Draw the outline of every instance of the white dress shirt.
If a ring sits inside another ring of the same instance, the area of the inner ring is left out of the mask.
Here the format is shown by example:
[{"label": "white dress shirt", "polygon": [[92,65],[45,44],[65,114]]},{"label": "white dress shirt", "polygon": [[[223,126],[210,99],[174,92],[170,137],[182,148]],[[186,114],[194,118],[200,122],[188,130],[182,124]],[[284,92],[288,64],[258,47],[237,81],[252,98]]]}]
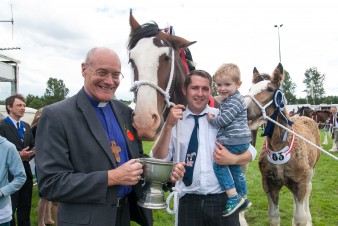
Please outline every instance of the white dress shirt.
[{"label": "white dress shirt", "polygon": [[[199,124],[198,137],[199,143],[198,152],[195,164],[192,184],[188,187],[181,181],[179,181],[178,189],[182,192],[181,197],[186,193],[204,195],[222,193],[221,188],[213,170],[213,153],[216,146],[215,142],[218,129],[210,124],[205,116],[199,118]],[[171,137],[169,147],[169,154],[164,160],[170,161],[173,157],[174,162],[176,162],[176,155],[179,150],[180,155],[179,162],[184,162],[191,134],[195,124],[193,114],[187,107],[183,114],[183,120],[179,120],[177,124],[173,128],[171,132]],[[209,113],[214,115],[218,115],[219,110],[208,106],[200,114]],[[250,150],[254,159],[257,153],[255,149],[251,146]],[[179,140],[180,148],[178,151],[177,147],[177,140]],[[177,125],[179,130],[177,136]],[[151,151],[151,156],[153,156]]]}]

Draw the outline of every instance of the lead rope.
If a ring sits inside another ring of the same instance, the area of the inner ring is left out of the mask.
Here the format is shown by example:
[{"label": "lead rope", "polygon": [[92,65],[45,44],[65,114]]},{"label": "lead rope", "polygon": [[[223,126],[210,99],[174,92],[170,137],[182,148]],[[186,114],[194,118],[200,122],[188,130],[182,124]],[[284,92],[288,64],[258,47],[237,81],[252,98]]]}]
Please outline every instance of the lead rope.
[{"label": "lead rope", "polygon": [[[181,192],[178,187],[181,182],[181,180],[177,181],[176,181],[175,187],[172,190],[174,191],[170,193],[166,200],[167,206],[167,208],[166,209],[169,214],[175,214],[175,226],[178,226],[178,216],[179,200],[179,196],[181,193]],[[176,159],[176,163],[179,163],[180,154],[179,135],[179,125],[178,121],[176,125],[177,143],[177,150]],[[170,202],[172,198],[173,196],[174,198],[174,207],[172,211],[170,208]]]}]

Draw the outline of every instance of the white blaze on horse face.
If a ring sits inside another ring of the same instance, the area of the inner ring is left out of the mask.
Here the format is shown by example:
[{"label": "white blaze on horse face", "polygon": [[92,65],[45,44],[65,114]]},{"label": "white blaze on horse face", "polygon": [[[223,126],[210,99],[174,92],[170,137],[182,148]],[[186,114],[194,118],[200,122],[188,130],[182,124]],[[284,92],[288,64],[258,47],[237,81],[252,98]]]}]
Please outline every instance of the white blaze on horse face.
[{"label": "white blaze on horse face", "polygon": [[262,81],[252,86],[249,92],[250,97],[251,96],[254,96],[258,94],[263,90],[267,88],[268,83],[269,83],[271,82],[267,80],[263,80],[265,81]]},{"label": "white blaze on horse face", "polygon": [[[148,137],[152,134],[156,135],[155,134],[160,124],[160,116],[158,112],[157,105],[157,90],[151,86],[147,85],[141,85],[138,89],[136,101],[136,107],[134,113],[134,125],[138,132],[138,135]],[[153,41],[154,37],[141,39],[137,44],[130,52],[130,57],[133,61],[138,71],[138,80],[145,82],[150,82],[156,85],[158,84],[158,77],[159,59],[161,55],[166,54],[168,55],[170,50],[169,47],[159,47],[154,45]]]}]

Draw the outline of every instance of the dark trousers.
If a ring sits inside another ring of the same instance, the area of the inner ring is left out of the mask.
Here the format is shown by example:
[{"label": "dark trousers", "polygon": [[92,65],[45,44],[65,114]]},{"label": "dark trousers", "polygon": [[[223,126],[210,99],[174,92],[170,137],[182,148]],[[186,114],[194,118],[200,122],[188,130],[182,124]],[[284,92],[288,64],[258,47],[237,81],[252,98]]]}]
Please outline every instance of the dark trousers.
[{"label": "dark trousers", "polygon": [[239,216],[238,211],[227,217],[222,217],[222,213],[225,209],[227,198],[227,194],[223,193],[221,194],[201,195],[187,194],[180,198],[179,205],[178,226],[185,226],[189,225],[198,226],[240,226],[239,220]]},{"label": "dark trousers", "polygon": [[32,178],[27,176],[27,178],[24,184],[21,188],[21,189],[11,195],[12,208],[13,212],[13,218],[11,222],[11,226],[16,226],[15,215],[16,212],[17,214],[17,225],[20,226],[29,226],[31,225],[30,220],[30,213],[31,209],[32,199],[33,181]]}]

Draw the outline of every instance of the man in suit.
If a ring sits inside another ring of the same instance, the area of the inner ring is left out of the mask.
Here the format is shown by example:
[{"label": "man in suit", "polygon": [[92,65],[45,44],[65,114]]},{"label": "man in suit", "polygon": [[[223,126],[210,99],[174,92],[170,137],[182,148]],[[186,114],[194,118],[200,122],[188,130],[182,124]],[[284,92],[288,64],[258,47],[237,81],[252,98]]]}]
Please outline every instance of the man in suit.
[{"label": "man in suit", "polygon": [[[142,165],[135,159],[147,156],[143,152],[141,141],[137,139],[135,130],[132,125],[132,109],[121,102],[112,99],[122,79],[120,59],[114,51],[106,48],[93,48],[88,53],[84,63],[82,63],[82,75],[84,79],[84,86],[75,96],[55,104],[45,107],[39,121],[36,137],[36,144],[37,154],[36,161],[39,178],[39,190],[46,199],[59,202],[58,213],[58,226],[86,225],[97,226],[125,226],[130,225],[130,220],[136,221],[141,225],[152,225],[152,213],[150,209],[145,209],[136,205],[136,200],[142,197],[141,183]],[[173,181],[182,178],[185,166],[178,164],[173,174],[176,178],[172,177]]]},{"label": "man in suit", "polygon": [[[17,211],[17,226],[30,226],[30,215],[32,198],[33,180],[33,175],[30,166],[29,161],[33,158],[35,154],[34,147],[34,139],[32,134],[30,125],[24,121],[20,120],[25,114],[26,103],[25,98],[19,94],[8,97],[5,101],[6,109],[8,116],[0,122],[0,135],[4,137],[9,141],[15,145],[17,150],[24,165],[25,171],[27,178],[23,186],[18,191],[11,195],[12,208],[13,212],[13,218],[11,222],[11,226],[15,226],[16,225],[14,216]],[[13,180],[13,176],[9,174],[9,181]]]}]

